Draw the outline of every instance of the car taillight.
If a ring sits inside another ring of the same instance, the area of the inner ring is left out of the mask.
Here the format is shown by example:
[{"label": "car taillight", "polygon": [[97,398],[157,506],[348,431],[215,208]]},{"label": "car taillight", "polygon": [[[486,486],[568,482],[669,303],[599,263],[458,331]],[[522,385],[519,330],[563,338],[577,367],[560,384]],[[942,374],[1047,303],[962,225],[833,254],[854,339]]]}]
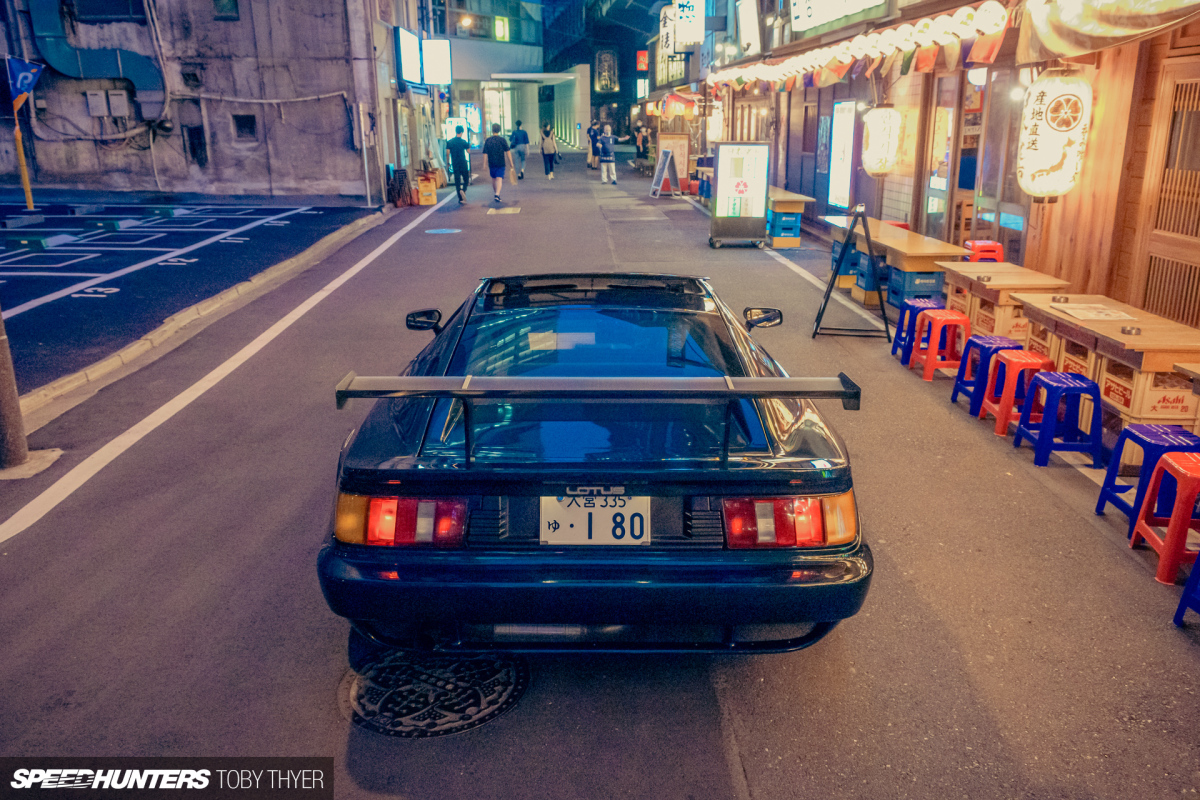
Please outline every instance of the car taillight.
[{"label": "car taillight", "polygon": [[460,547],[463,542],[467,505],[465,499],[447,498],[373,497],[339,493],[335,525],[335,535],[338,540],[349,543],[383,546],[407,546]]},{"label": "car taillight", "polygon": [[853,491],[844,494],[828,497],[725,498],[722,504],[726,544],[730,549],[796,547],[812,547],[852,542],[856,534],[856,514]]}]

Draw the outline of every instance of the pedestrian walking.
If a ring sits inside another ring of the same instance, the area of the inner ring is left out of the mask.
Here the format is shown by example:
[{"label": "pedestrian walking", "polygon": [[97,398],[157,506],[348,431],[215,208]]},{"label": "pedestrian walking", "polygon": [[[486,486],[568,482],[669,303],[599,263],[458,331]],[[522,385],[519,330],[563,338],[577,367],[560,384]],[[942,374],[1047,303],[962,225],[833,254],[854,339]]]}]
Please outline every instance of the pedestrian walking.
[{"label": "pedestrian walking", "polygon": [[506,167],[515,170],[513,163],[511,150],[508,141],[500,135],[501,127],[497,122],[491,125],[492,135],[484,142],[482,149],[487,158],[494,191],[494,201],[499,203],[501,199],[501,191]]},{"label": "pedestrian walking", "polygon": [[635,134],[636,154],[636,159],[646,159],[648,155],[648,147],[649,133],[647,129],[639,122],[637,126]]},{"label": "pedestrian walking", "polygon": [[590,169],[599,169],[599,149],[597,141],[601,132],[596,120],[593,119],[586,133],[589,141],[589,149],[587,162]]},{"label": "pedestrian walking", "polygon": [[611,179],[612,186],[617,184],[615,162],[615,146],[618,141],[627,141],[630,136],[618,137],[612,135],[611,125],[605,124],[602,134],[598,138],[599,157],[601,172],[601,182],[606,183]]},{"label": "pedestrian walking", "polygon": [[519,165],[518,170],[517,179],[523,179],[529,145],[530,141],[528,133],[522,129],[522,120],[517,120],[511,136],[511,144],[516,154],[515,159]]},{"label": "pedestrian walking", "polygon": [[456,191],[460,205],[465,201],[465,191],[469,184],[470,179],[469,152],[469,145],[463,137],[464,127],[460,125],[456,127],[456,136],[448,141],[446,145],[447,151],[450,155],[451,166],[454,178]]},{"label": "pedestrian walking", "polygon": [[545,173],[549,181],[554,179],[554,167],[558,153],[558,149],[553,130],[550,124],[546,122],[541,131],[541,152],[543,157]]}]

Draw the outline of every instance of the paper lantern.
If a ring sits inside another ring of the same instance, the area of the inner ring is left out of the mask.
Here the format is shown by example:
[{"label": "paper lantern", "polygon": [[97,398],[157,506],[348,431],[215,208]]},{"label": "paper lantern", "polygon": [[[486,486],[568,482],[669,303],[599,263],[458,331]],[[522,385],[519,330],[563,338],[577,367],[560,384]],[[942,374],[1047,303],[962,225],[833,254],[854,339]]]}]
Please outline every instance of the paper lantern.
[{"label": "paper lantern", "polygon": [[862,167],[871,177],[879,177],[888,173],[897,165],[899,155],[903,118],[900,112],[888,104],[868,110],[863,116]]},{"label": "paper lantern", "polygon": [[1092,90],[1087,81],[1077,72],[1067,69],[1052,69],[1046,71],[1026,90],[1023,109],[1018,154],[1017,175],[1020,188],[1034,198],[1057,197],[1071,190],[1075,185],[1082,167],[1090,124],[1092,105]]},{"label": "paper lantern", "polygon": [[998,34],[1006,28],[1008,19],[1008,10],[996,0],[987,0],[976,10],[974,22],[977,30],[984,35]]}]

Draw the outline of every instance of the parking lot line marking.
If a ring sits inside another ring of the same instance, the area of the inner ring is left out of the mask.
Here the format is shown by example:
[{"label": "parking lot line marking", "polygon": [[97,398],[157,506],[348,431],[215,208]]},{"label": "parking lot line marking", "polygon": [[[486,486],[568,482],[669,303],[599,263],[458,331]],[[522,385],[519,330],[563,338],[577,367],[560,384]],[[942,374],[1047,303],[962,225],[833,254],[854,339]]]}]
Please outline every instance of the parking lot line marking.
[{"label": "parking lot line marking", "polygon": [[372,263],[398,241],[448,202],[454,195],[450,194],[391,236],[366,256],[335,278],[223,363],[192,385],[85,459],[0,525],[0,544],[22,532],[49,513],[120,455],[213,387],[269,344],[320,302]]},{"label": "parking lot line marking", "polygon": [[80,283],[27,302],[4,311],[1,318],[6,320],[24,312],[98,284],[132,273],[170,258],[186,254],[209,244],[223,240],[228,234],[244,232],[259,226],[267,221],[292,215],[304,210],[306,207],[293,209],[277,215],[257,219],[239,228],[208,238],[196,243],[138,263],[91,280]]},{"label": "parking lot line marking", "polygon": [[35,277],[39,276],[50,277],[100,277],[104,273],[52,272],[26,271],[24,272],[0,272],[0,277]]}]

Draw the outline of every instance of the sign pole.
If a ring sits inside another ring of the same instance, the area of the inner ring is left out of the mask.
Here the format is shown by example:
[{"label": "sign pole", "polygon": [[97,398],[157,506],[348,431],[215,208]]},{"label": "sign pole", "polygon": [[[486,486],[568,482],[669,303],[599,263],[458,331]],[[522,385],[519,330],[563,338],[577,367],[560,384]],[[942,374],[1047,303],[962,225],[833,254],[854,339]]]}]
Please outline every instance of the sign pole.
[{"label": "sign pole", "polygon": [[14,134],[21,181],[25,197],[27,209],[31,211],[35,209],[32,196],[31,185],[23,146],[23,142],[18,113],[19,109],[28,95],[22,94],[13,102],[14,116]]}]

